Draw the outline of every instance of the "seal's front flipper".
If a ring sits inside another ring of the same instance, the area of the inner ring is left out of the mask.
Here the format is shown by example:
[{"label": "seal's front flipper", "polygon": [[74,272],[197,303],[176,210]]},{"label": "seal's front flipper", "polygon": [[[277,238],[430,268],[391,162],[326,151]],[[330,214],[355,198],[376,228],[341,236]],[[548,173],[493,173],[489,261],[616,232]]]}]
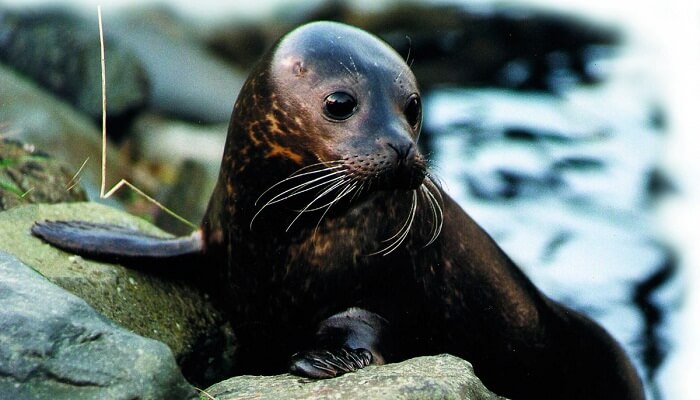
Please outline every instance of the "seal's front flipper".
[{"label": "seal's front flipper", "polygon": [[388,330],[388,322],[382,317],[369,311],[357,308],[352,308],[343,312],[336,314],[321,322],[315,337],[314,349],[296,353],[291,357],[290,372],[295,375],[313,378],[330,378],[361,369],[370,364],[385,364],[385,356],[386,338]]},{"label": "seal's front flipper", "polygon": [[124,259],[167,258],[199,253],[203,249],[202,234],[198,231],[187,237],[169,238],[164,238],[146,234],[136,230],[115,225],[94,223],[79,221],[46,221],[35,223],[31,229],[32,234],[60,249],[92,258],[103,259]]},{"label": "seal's front flipper", "polygon": [[369,350],[362,348],[357,349],[343,348],[333,350],[316,350],[300,352],[293,355],[291,361],[290,372],[296,375],[311,378],[321,379],[335,377],[349,372],[353,372],[369,365],[372,361],[372,354]]}]

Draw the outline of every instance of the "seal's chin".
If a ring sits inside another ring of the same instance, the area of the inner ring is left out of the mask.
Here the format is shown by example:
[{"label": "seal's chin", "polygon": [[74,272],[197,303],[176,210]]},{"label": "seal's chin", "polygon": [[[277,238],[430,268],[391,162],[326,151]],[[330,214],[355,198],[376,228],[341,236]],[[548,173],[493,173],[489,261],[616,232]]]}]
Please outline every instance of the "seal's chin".
[{"label": "seal's chin", "polygon": [[426,171],[421,168],[412,168],[411,170],[398,174],[395,180],[396,187],[397,189],[414,190],[418,189],[423,183],[426,177]]},{"label": "seal's chin", "polygon": [[400,160],[394,167],[390,174],[392,175],[391,180],[397,189],[414,190],[419,188],[426,178],[427,172],[426,162],[422,156],[416,154],[412,157],[404,160]]},{"label": "seal's chin", "polygon": [[414,164],[410,166],[402,166],[390,171],[386,171],[376,179],[376,187],[380,190],[416,190],[422,185],[428,173],[422,165]]}]

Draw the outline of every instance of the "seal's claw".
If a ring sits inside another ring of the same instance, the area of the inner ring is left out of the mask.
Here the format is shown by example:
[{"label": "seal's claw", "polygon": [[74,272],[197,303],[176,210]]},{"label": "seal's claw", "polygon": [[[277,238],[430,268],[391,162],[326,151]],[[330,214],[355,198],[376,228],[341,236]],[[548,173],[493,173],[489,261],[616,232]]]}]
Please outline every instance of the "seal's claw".
[{"label": "seal's claw", "polygon": [[290,370],[292,374],[304,377],[319,379],[331,378],[362,369],[371,363],[373,358],[369,350],[362,348],[354,349],[343,347],[343,348],[331,350],[313,350],[300,352],[296,353],[291,357]]}]

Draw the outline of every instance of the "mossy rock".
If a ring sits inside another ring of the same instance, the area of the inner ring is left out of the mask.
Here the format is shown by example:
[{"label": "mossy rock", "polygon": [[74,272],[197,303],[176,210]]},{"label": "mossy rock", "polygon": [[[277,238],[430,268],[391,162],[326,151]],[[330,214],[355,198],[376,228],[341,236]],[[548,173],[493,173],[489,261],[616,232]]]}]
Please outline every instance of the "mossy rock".
[{"label": "mossy rock", "polygon": [[116,224],[158,235],[166,234],[145,221],[106,206],[95,203],[82,203],[20,206],[0,213],[0,250],[12,254],[53,282],[83,299],[106,317],[137,334],[164,342],[171,348],[186,377],[195,384],[210,384],[227,376],[231,356],[235,348],[235,340],[229,324],[211,301],[205,289],[194,284],[196,268],[183,268],[193,273],[171,273],[160,264],[157,272],[149,271],[149,264],[136,269],[90,260],[58,250],[31,235],[30,228],[35,221],[50,220],[78,220]]},{"label": "mossy rock", "polygon": [[0,139],[0,210],[4,210],[24,204],[70,202],[87,200],[86,194],[73,177],[76,171],[72,171],[67,165],[52,158],[31,146],[6,139]]}]

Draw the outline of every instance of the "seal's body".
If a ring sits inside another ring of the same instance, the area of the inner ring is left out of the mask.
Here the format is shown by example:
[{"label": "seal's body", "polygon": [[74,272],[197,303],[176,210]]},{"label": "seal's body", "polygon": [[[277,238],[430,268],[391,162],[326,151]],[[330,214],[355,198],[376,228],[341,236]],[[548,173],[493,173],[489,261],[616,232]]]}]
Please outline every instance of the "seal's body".
[{"label": "seal's body", "polygon": [[[509,398],[640,399],[644,397],[639,378],[620,346],[599,325],[543,296],[493,241],[433,180],[416,145],[421,126],[421,101],[415,78],[402,58],[381,41],[361,30],[335,23],[322,22],[305,25],[286,35],[259,63],[244,86],[234,108],[219,177],[199,234],[166,242],[106,227],[54,222],[34,225],[33,233],[71,251],[86,252],[80,241],[99,232],[103,238],[90,243],[90,254],[165,257],[197,252],[230,311],[240,345],[240,373],[279,373],[291,363],[291,372],[310,377],[329,377],[361,368],[371,362],[379,364],[427,354],[449,353],[468,359],[488,388]],[[116,238],[128,240],[118,248]]]}]

